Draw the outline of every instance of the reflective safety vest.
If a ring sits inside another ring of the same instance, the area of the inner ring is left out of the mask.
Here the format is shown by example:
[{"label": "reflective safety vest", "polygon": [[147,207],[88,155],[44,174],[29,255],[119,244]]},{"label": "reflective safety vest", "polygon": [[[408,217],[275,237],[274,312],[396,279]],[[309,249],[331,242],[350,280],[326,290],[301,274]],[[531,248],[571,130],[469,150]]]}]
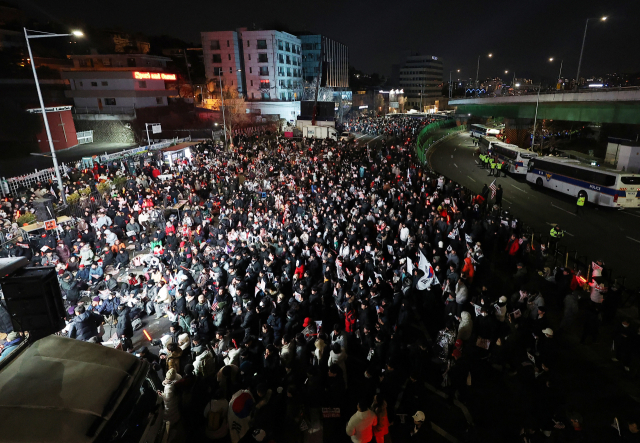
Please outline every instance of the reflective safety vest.
[{"label": "reflective safety vest", "polygon": [[502,169],[502,163],[498,162],[497,165],[497,169],[500,170]]},{"label": "reflective safety vest", "polygon": [[562,238],[564,235],[564,231],[561,230],[559,231],[558,232],[554,226],[550,231],[550,236],[554,238]]},{"label": "reflective safety vest", "polygon": [[577,201],[577,206],[584,206],[586,200],[585,197],[581,196],[580,196]]},{"label": "reflective safety vest", "polygon": [[496,169],[496,162],[495,164],[492,160],[491,165],[491,169]]}]

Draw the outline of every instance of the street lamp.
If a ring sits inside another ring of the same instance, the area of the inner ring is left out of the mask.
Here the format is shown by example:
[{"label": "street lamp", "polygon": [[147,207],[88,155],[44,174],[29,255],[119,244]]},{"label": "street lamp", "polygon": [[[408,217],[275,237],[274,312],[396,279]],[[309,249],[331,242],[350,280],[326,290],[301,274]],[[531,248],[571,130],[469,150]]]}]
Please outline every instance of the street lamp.
[{"label": "street lamp", "polygon": [[[476,82],[476,98],[478,95],[478,91],[479,85],[478,80],[479,68],[479,64],[481,56],[480,54],[478,57],[477,63]],[[492,58],[493,54],[489,52],[488,57],[488,58]]]},{"label": "street lamp", "polygon": [[[575,88],[577,89],[578,87],[579,77],[584,48],[588,26],[589,20],[595,20],[599,18],[597,18],[588,18],[587,20],[586,18],[585,28],[584,32],[582,45],[580,53],[578,68],[577,74],[576,77],[576,84]],[[601,21],[606,21],[608,17],[607,16],[603,16],[598,19]]]},{"label": "street lamp", "polygon": [[[67,203],[66,197],[63,185],[55,151],[48,121],[36,70],[35,62],[30,45],[29,39],[42,38],[75,36],[80,37],[84,35],[81,31],[76,30],[69,34],[58,34],[32,30],[28,30],[27,28],[23,28],[27,45],[29,57],[31,64],[38,96],[41,110],[43,117],[46,134],[49,145],[60,194],[62,198],[63,204]],[[37,34],[29,34],[29,32]]]},{"label": "street lamp", "polygon": [[537,96],[535,113],[534,118],[534,123],[532,136],[531,147],[532,152],[534,149],[535,135],[537,122],[537,118],[539,103],[541,84],[539,84],[538,87],[538,91]]},{"label": "street lamp", "polygon": [[[560,69],[559,70],[558,79],[556,87],[557,90],[561,89],[562,81],[562,75],[563,59],[561,59]],[[549,60],[550,63],[553,63],[554,59],[554,57],[550,57]]]}]

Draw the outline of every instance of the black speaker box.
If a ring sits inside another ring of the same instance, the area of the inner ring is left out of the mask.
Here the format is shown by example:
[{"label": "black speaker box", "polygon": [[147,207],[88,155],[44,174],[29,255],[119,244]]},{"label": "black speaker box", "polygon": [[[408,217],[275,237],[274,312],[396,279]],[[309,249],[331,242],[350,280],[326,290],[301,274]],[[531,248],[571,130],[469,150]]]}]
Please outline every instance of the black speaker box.
[{"label": "black speaker box", "polygon": [[52,201],[53,200],[41,198],[43,199],[37,199],[33,201],[33,206],[35,210],[35,214],[38,221],[42,222],[53,219],[56,219]]},{"label": "black speaker box", "polygon": [[4,278],[0,282],[5,299],[6,306],[16,331],[29,332],[32,337],[36,339],[58,332],[64,328],[65,324],[64,320],[65,312],[63,300],[55,270],[53,267],[44,267],[30,268],[23,268]]}]

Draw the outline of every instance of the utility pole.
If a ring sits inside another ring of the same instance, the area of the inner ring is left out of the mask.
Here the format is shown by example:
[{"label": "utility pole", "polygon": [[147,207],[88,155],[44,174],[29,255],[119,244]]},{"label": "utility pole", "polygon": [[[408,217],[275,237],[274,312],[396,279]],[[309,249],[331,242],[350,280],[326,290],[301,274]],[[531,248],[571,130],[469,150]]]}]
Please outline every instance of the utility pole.
[{"label": "utility pole", "polygon": [[534,123],[532,137],[531,146],[531,150],[534,151],[535,135],[537,123],[537,118],[539,102],[541,84],[539,84],[538,87],[538,91],[536,103],[536,107],[534,119]]}]

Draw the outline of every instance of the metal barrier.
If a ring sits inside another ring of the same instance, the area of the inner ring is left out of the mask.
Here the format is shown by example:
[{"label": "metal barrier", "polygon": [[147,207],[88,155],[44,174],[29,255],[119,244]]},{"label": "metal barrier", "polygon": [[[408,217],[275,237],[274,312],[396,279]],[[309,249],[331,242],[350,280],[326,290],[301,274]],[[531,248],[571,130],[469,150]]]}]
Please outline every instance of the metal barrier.
[{"label": "metal barrier", "polygon": [[93,142],[93,130],[89,130],[87,131],[81,131],[76,133],[78,141],[78,144],[82,144],[91,143]]}]

